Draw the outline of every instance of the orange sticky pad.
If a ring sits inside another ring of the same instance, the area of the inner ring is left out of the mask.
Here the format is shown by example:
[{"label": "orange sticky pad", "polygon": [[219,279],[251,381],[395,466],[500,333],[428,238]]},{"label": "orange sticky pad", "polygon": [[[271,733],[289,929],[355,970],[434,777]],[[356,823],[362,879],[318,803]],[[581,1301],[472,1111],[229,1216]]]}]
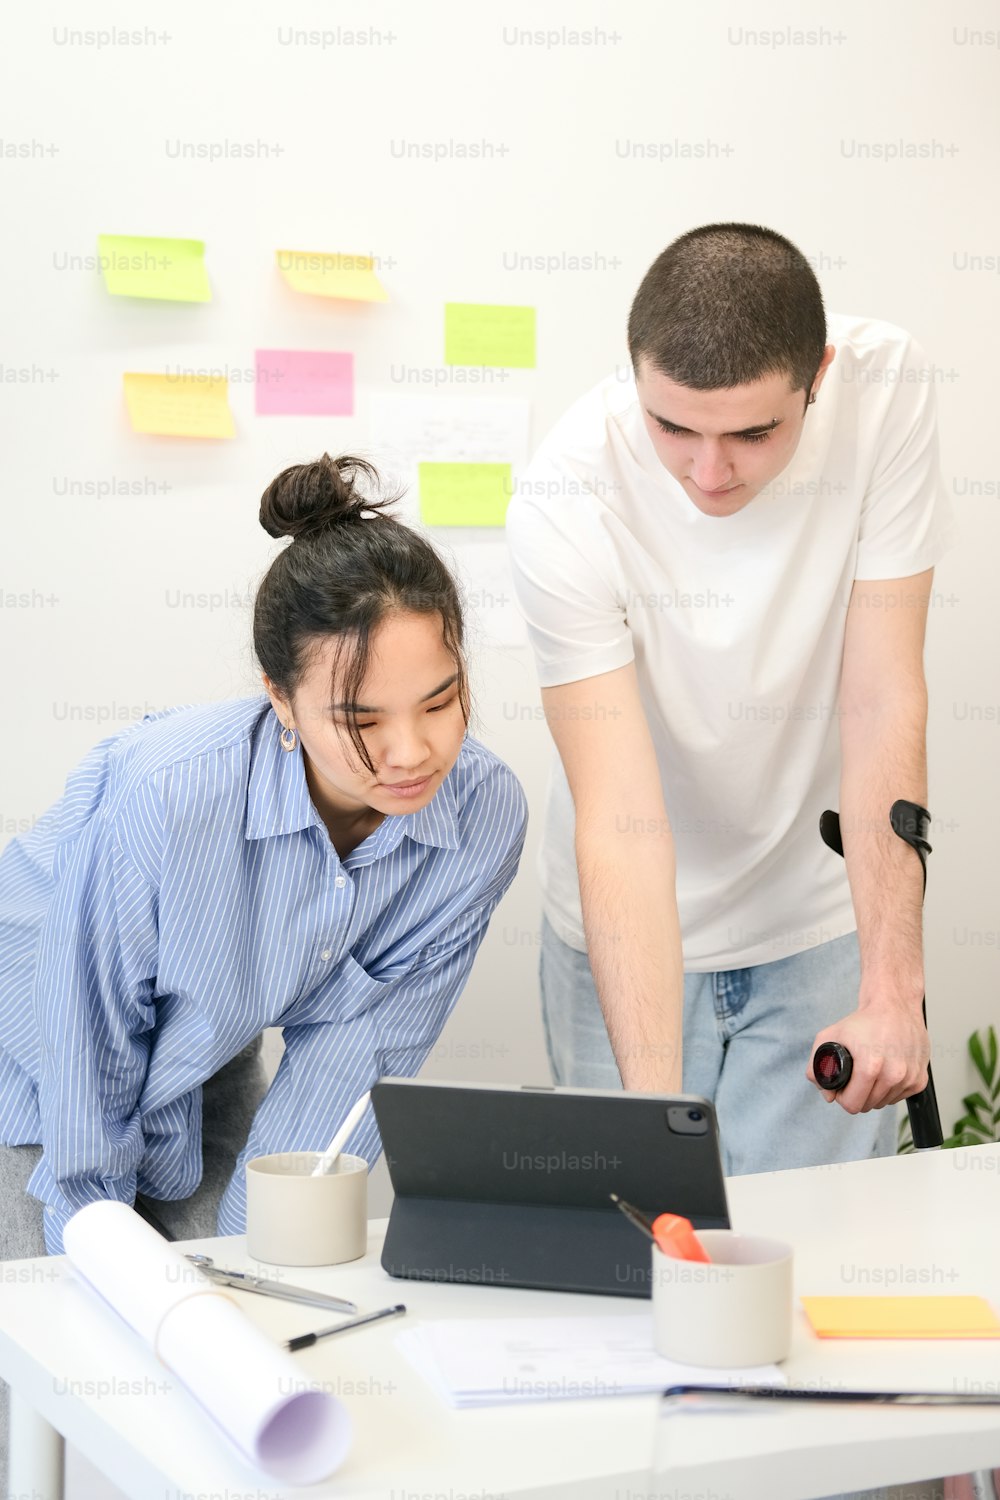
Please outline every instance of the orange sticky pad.
[{"label": "orange sticky pad", "polygon": [[1000,1321],[990,1304],[980,1296],[804,1296],[800,1299],[816,1334],[821,1338],[928,1339],[1000,1338]]},{"label": "orange sticky pad", "polygon": [[652,1224],[652,1233],[656,1243],[663,1252],[675,1258],[706,1263],[710,1263],[710,1258],[698,1239],[689,1220],[681,1216],[665,1213],[656,1217]]}]

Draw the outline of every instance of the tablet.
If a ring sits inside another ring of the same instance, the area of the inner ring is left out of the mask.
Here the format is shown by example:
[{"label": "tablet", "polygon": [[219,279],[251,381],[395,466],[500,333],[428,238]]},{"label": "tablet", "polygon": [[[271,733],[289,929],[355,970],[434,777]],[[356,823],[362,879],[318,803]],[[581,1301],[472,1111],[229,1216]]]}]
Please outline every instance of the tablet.
[{"label": "tablet", "polygon": [[651,1242],[610,1201],[612,1191],[646,1213],[673,1212],[687,1217],[696,1228],[730,1227],[714,1107],[702,1097],[538,1086],[496,1086],[385,1078],[375,1084],[370,1094],[395,1195],[382,1254],[382,1265],[392,1277],[644,1297],[650,1296]]}]

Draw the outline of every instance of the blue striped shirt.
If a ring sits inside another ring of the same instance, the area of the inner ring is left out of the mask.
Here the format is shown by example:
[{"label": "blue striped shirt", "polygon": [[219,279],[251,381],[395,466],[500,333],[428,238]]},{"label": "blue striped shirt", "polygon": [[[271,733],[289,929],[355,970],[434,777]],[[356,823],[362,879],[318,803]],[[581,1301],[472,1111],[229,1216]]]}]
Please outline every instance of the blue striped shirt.
[{"label": "blue striped shirt", "polygon": [[[62,799],[0,855],[0,1143],[43,1145],[43,1157],[27,1186],[45,1205],[47,1247],[58,1254],[68,1216],[93,1199],[186,1198],[201,1176],[201,1085],[269,1025],[282,1027],[286,1050],[219,1207],[219,1233],[239,1233],[245,1226],[244,1159],[271,1152],[322,1149],[358,1096],[380,1076],[417,1074],[461,991],[493,911],[516,873],[527,821],[524,794],[512,771],[481,743],[467,736],[455,765],[427,807],[390,817],[341,861],[309,794],[301,752],[287,753],[279,745],[280,726],[265,696],[157,713],[97,744],[70,776]],[[374,1163],[381,1148],[370,1109],[350,1140],[350,1150]]]}]

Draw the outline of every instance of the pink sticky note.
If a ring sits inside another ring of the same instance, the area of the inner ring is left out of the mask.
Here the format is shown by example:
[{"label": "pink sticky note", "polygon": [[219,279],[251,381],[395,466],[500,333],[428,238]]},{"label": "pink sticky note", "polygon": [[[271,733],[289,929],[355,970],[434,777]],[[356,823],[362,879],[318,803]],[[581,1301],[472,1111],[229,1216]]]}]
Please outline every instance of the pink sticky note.
[{"label": "pink sticky note", "polygon": [[256,350],[256,411],[258,415],[291,414],[324,415],[353,415],[353,353],[291,350]]}]

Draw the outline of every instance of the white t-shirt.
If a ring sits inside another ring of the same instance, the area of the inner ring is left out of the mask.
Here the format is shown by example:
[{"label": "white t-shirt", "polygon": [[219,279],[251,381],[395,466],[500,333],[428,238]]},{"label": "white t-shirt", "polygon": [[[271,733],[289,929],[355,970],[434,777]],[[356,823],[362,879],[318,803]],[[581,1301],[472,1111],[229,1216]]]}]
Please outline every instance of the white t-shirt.
[{"label": "white t-shirt", "polygon": [[[658,763],[677,857],[677,887],[685,970],[703,972],[767,963],[853,931],[856,925],[843,861],[823,845],[817,828],[822,811],[838,808],[840,752],[836,706],[848,602],[853,580],[906,578],[934,566],[954,539],[950,510],[939,471],[933,386],[935,369],[905,331],[885,322],[836,315],[828,317],[828,339],[837,350],[788,467],[736,514],[718,518],[701,513],[658,459],[641,416],[633,377],[623,368],[575,403],[551,431],[515,489],[506,521],[517,596],[527,622],[542,686],[564,684],[617,669],[634,659]],[[557,753],[553,757],[540,864],[545,914],[565,943],[585,951],[574,843],[574,806]]]}]

